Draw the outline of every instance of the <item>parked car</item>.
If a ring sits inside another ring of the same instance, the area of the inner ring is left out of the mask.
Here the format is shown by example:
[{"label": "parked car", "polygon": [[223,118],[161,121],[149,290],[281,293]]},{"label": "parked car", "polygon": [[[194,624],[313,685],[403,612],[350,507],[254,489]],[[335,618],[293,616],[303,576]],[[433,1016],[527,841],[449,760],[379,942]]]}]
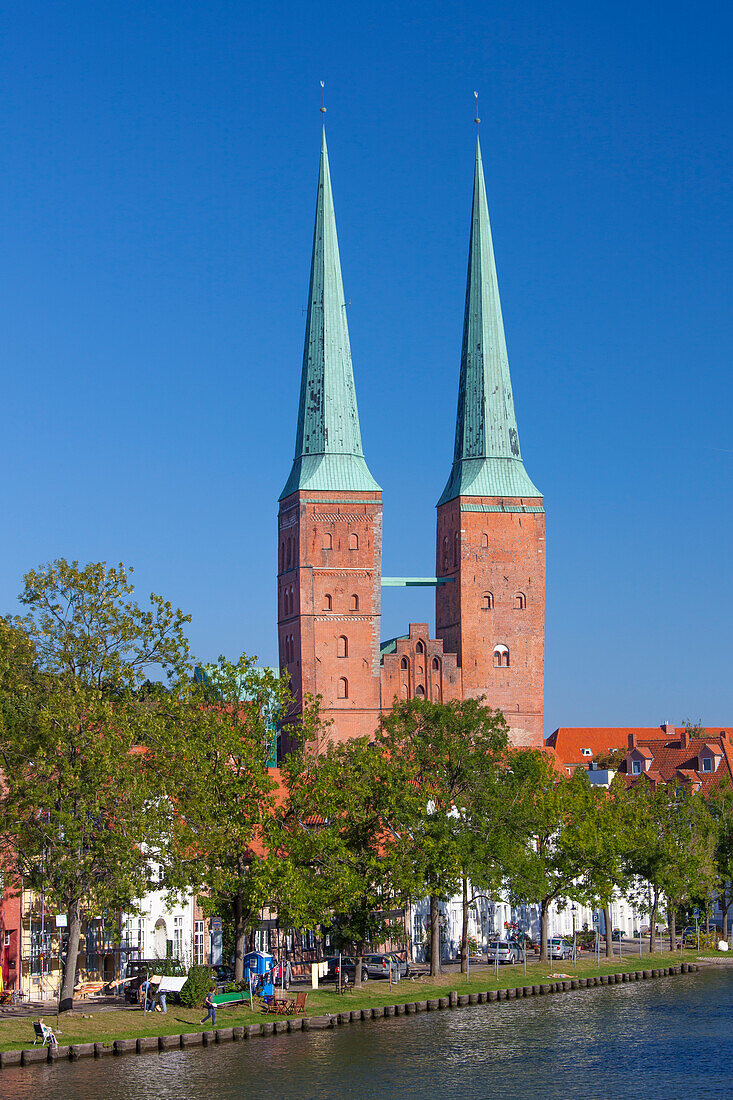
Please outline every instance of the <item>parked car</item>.
[{"label": "parked car", "polygon": [[571,958],[573,953],[573,947],[571,943],[561,937],[552,937],[548,942],[548,955],[550,959],[558,958],[563,960]]},{"label": "parked car", "polygon": [[[319,983],[331,983],[338,984],[340,972],[342,984],[353,984],[356,970],[355,958],[342,955],[329,957],[325,961],[328,967],[325,975],[319,979]],[[362,983],[369,980],[369,971],[363,963],[361,974]]]},{"label": "parked car", "polygon": [[495,940],[488,945],[487,952],[487,962],[494,965],[497,961],[502,964],[511,964],[517,962],[522,956],[521,946],[513,942],[505,940]]},{"label": "parked car", "polygon": [[220,964],[212,968],[215,982],[218,984],[225,984],[234,982],[235,978],[235,972],[233,967],[228,964]]},{"label": "parked car", "polygon": [[393,953],[385,953],[383,954],[371,954],[364,956],[363,962],[366,967],[369,977],[389,979],[391,970],[393,981],[396,976],[403,979],[407,976],[409,969],[407,961]]}]

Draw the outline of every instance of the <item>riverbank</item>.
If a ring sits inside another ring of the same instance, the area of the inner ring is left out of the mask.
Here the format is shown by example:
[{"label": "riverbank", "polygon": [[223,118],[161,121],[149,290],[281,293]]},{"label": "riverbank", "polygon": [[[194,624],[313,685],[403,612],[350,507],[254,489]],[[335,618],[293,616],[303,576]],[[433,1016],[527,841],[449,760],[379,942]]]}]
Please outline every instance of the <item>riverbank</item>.
[{"label": "riverbank", "polygon": [[[370,982],[358,992],[340,994],[331,986],[308,992],[305,1026],[303,1018],[277,1018],[239,1006],[217,1010],[216,1031],[200,1031],[202,1010],[171,1006],[166,1015],[117,1009],[86,1014],[82,1002],[72,1014],[59,1019],[59,1059],[151,1050],[179,1049],[183,1046],[217,1042],[313,1026],[327,1027],[352,1020],[435,1009],[575,989],[616,980],[638,980],[646,975],[658,977],[665,968],[696,965],[696,952],[687,952],[601,961],[598,967],[592,957],[575,963],[528,964],[526,976],[522,965],[500,968],[498,982],[493,967],[472,967],[469,981],[454,972],[439,979],[424,978],[396,983]],[[32,1020],[27,1017],[0,1020],[0,1065],[11,1065],[24,1064],[48,1059],[48,1051],[38,1047],[31,1051],[33,1035]],[[46,1015],[45,1022],[56,1028],[56,1016]]]}]

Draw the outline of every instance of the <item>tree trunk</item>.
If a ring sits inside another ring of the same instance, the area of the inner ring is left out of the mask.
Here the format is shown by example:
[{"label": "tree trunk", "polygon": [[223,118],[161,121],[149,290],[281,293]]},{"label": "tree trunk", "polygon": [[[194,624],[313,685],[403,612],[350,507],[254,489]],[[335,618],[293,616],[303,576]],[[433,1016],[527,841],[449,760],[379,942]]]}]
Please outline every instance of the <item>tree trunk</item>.
[{"label": "tree trunk", "polygon": [[465,876],[462,880],[462,929],[461,952],[461,973],[466,973],[468,965],[468,954],[469,950],[468,939],[469,908],[468,897],[468,881]]},{"label": "tree trunk", "polygon": [[549,901],[543,900],[540,905],[540,962],[544,963],[548,963],[548,935],[549,913]]},{"label": "tree trunk", "polygon": [[441,975],[440,916],[439,899],[437,895],[431,893],[430,900],[430,934],[431,938],[430,963],[430,973],[433,977]]},{"label": "tree trunk", "polygon": [[73,997],[78,957],[81,929],[81,902],[77,899],[70,904],[67,910],[68,940],[59,999],[59,1012],[73,1011]]},{"label": "tree trunk", "polygon": [[235,950],[234,969],[235,981],[239,982],[243,980],[244,966],[244,957],[246,953],[246,946],[247,926],[245,918],[243,903],[241,895],[236,894],[233,899],[235,942]]},{"label": "tree trunk", "polygon": [[605,952],[607,958],[613,958],[613,953],[612,922],[611,907],[610,902],[604,906],[604,917],[606,928],[606,939]]},{"label": "tree trunk", "polygon": [[360,990],[362,983],[363,951],[363,944],[355,956],[354,986],[354,990]]},{"label": "tree trunk", "polygon": [[658,902],[658,891],[655,889],[652,894],[653,898],[653,902],[650,917],[650,953],[654,953],[654,942],[656,931],[656,922]]},{"label": "tree trunk", "polygon": [[676,930],[675,909],[674,904],[670,902],[668,910],[669,940],[670,951],[674,951],[676,948]]},{"label": "tree trunk", "polygon": [[731,896],[726,889],[724,890],[722,896],[723,900],[722,913],[722,938],[727,941],[728,935],[728,913],[731,902]]}]

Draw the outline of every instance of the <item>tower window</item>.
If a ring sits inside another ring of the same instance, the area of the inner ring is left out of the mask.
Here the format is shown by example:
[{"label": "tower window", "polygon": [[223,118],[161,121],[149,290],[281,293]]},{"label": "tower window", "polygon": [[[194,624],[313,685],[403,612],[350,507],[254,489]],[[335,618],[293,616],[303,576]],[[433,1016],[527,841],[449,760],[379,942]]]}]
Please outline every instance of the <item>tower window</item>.
[{"label": "tower window", "polygon": [[509,651],[506,645],[500,644],[494,647],[493,656],[494,667],[509,667]]},{"label": "tower window", "polygon": [[525,594],[520,592],[515,594],[514,601],[514,605],[515,609],[519,609],[523,610],[526,609],[526,598]]},{"label": "tower window", "polygon": [[287,543],[286,568],[290,568],[292,563],[292,540],[288,538]]},{"label": "tower window", "polygon": [[345,678],[340,678],[338,682],[338,688],[337,695],[339,699],[348,699],[348,680]]},{"label": "tower window", "polygon": [[359,538],[356,533],[352,533],[349,537],[349,550],[357,550],[359,547]]},{"label": "tower window", "polygon": [[483,610],[492,610],[494,607],[494,599],[493,594],[489,592],[490,593],[485,593],[482,597],[482,601],[481,606]]},{"label": "tower window", "polygon": [[484,549],[488,549],[489,543],[488,534],[483,532],[481,539],[481,547]]},{"label": "tower window", "polygon": [[332,611],[332,597],[329,593],[324,596],[324,610],[328,611]]},{"label": "tower window", "polygon": [[432,663],[432,667],[434,671],[439,671],[440,669],[440,662],[438,658],[433,658]]},{"label": "tower window", "polygon": [[458,564],[459,542],[459,535],[457,531],[454,534],[453,559],[453,564],[455,568]]},{"label": "tower window", "polygon": [[329,532],[325,532],[323,539],[323,548],[330,551],[333,547],[333,535]]},{"label": "tower window", "polygon": [[409,670],[409,660],[405,655],[401,660],[401,670]]},{"label": "tower window", "polygon": [[359,611],[359,600],[358,595],[354,594],[350,597],[350,610],[355,611]]},{"label": "tower window", "polygon": [[337,649],[337,654],[340,658],[348,656],[348,640],[346,636],[341,636],[338,638]]},{"label": "tower window", "polygon": [[447,536],[445,536],[443,544],[443,565],[444,569],[447,569],[449,565],[449,541]]},{"label": "tower window", "polygon": [[418,641],[416,647],[416,651],[419,655],[420,654],[424,653],[424,645],[422,641]]},{"label": "tower window", "polygon": [[424,697],[425,693],[425,690],[422,684],[418,684],[416,688],[416,695],[420,697]]}]

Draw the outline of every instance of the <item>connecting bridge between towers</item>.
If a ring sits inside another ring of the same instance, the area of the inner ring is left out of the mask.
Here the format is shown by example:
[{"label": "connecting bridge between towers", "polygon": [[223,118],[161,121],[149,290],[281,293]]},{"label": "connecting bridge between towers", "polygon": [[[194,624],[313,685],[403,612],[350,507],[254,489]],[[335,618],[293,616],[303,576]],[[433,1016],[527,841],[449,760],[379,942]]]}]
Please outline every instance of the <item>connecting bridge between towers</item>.
[{"label": "connecting bridge between towers", "polygon": [[382,587],[435,587],[454,582],[455,577],[381,577],[381,583]]}]

